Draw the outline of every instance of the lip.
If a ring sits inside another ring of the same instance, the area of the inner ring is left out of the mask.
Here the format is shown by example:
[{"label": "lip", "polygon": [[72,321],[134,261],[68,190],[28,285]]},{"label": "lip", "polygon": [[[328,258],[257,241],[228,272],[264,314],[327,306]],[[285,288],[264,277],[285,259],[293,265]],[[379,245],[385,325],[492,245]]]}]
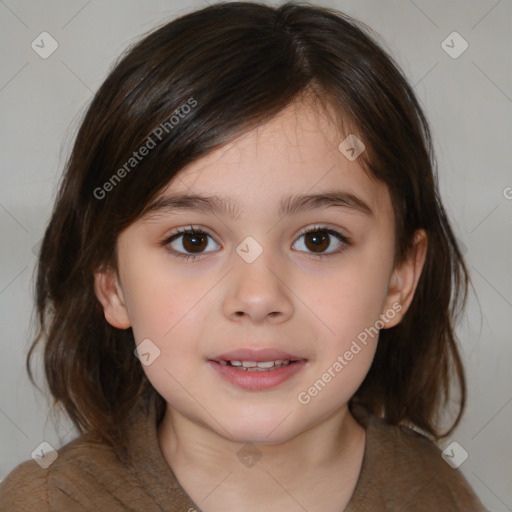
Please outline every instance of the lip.
[{"label": "lip", "polygon": [[256,350],[247,348],[242,348],[227,352],[211,358],[210,361],[218,362],[223,361],[253,361],[258,362],[276,360],[283,360],[298,361],[305,360],[305,358],[285,352],[280,350],[269,348]]},{"label": "lip", "polygon": [[[305,367],[308,359],[283,351],[269,348],[256,350],[247,348],[243,348],[221,354],[208,360],[208,365],[223,379],[233,385],[245,390],[255,391],[259,391],[276,387],[289,379]],[[229,365],[221,364],[221,361],[252,361],[256,362],[271,361],[275,360],[290,361],[289,365],[263,371],[256,371],[242,370]]]},{"label": "lip", "polygon": [[221,377],[228,382],[244,390],[257,391],[273,388],[279,385],[289,379],[303,368],[306,364],[307,360],[302,360],[291,363],[287,366],[265,371],[256,371],[240,370],[232,366],[224,365],[215,361],[209,360],[208,364]]}]

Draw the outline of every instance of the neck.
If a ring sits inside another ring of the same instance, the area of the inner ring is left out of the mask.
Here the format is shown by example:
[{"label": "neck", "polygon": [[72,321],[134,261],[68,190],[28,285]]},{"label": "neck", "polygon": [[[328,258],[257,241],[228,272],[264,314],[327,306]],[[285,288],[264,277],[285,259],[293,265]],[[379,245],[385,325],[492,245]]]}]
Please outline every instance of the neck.
[{"label": "neck", "polygon": [[[158,438],[164,457],[184,489],[203,508],[202,499],[216,489],[215,493],[220,511],[223,491],[233,503],[237,496],[241,504],[256,503],[261,511],[263,499],[276,506],[278,497],[283,495],[283,488],[291,496],[302,496],[305,502],[312,482],[318,482],[320,474],[327,490],[330,485],[339,488],[342,482],[347,484],[343,491],[343,498],[347,503],[355,487],[362,463],[365,440],[365,430],[354,419],[345,406],[303,432],[278,444],[256,444],[235,442],[224,437],[207,427],[192,421],[168,406],[164,419],[158,429]],[[273,478],[275,485],[268,485]],[[223,478],[227,479],[219,486]],[[330,497],[332,502],[332,488]]]}]

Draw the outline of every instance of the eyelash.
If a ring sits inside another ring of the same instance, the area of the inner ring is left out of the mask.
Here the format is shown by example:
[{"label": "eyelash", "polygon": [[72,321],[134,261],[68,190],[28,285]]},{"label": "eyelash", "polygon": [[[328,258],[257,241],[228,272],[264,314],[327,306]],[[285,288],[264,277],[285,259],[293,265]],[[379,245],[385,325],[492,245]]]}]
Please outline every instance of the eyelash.
[{"label": "eyelash", "polygon": [[[322,259],[329,256],[333,256],[339,254],[344,251],[347,247],[352,245],[352,240],[348,237],[333,229],[321,225],[317,225],[299,232],[297,239],[310,233],[323,232],[333,236],[343,243],[341,247],[334,251],[329,253],[322,254],[306,253],[311,257],[315,259]],[[205,235],[213,238],[209,233],[201,229],[190,226],[189,228],[182,228],[177,231],[165,239],[159,244],[162,246],[168,246],[170,243],[184,234],[192,234]],[[185,254],[178,252],[173,249],[168,249],[173,255],[186,260],[194,260],[206,253],[190,254]]]}]

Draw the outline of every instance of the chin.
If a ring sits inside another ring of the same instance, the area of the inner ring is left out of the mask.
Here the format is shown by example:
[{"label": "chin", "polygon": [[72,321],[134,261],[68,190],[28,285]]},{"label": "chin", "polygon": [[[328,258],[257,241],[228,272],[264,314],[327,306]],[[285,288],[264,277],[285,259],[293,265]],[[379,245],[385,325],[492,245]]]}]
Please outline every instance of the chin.
[{"label": "chin", "polygon": [[250,443],[261,445],[277,445],[286,442],[302,431],[296,425],[292,425],[290,421],[293,416],[288,410],[286,414],[266,415],[266,416],[255,414],[249,417],[244,420],[239,417],[225,417],[223,424],[229,432],[229,434],[218,425],[211,425],[217,434],[232,442],[245,444]]}]

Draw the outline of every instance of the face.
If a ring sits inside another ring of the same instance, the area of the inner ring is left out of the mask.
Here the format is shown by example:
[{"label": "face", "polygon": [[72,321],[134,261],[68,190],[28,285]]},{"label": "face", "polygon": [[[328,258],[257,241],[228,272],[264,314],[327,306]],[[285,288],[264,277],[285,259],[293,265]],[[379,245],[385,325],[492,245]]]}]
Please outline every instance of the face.
[{"label": "face", "polygon": [[[292,438],[344,408],[362,382],[372,362],[378,338],[377,330],[397,324],[406,310],[417,278],[412,264],[393,269],[394,217],[390,198],[385,185],[367,177],[357,160],[351,161],[337,148],[346,137],[327,121],[327,117],[306,103],[293,104],[272,120],[181,170],[159,197],[147,214],[118,236],[118,277],[111,273],[96,273],[96,290],[109,322],[119,328],[132,327],[147,377],[174,413],[233,441],[273,444]],[[177,195],[215,196],[215,203],[171,199]],[[301,195],[316,195],[317,199],[299,200]],[[230,202],[230,208],[220,209],[221,202]]]}]

